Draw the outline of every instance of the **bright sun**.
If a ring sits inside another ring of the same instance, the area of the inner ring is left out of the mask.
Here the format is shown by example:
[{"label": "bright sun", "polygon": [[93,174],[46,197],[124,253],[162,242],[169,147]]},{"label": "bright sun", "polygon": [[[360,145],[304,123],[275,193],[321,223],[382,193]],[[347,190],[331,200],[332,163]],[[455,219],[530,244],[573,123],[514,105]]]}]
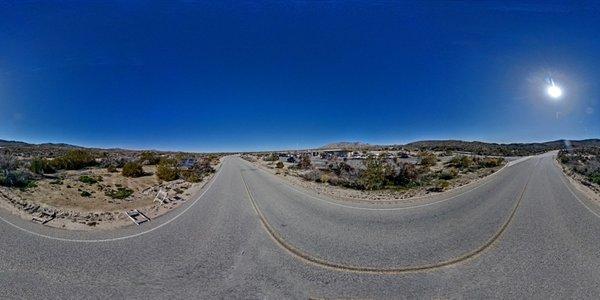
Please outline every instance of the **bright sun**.
[{"label": "bright sun", "polygon": [[547,92],[550,97],[554,98],[558,98],[562,96],[562,89],[559,87],[555,85],[552,85],[547,88]]}]

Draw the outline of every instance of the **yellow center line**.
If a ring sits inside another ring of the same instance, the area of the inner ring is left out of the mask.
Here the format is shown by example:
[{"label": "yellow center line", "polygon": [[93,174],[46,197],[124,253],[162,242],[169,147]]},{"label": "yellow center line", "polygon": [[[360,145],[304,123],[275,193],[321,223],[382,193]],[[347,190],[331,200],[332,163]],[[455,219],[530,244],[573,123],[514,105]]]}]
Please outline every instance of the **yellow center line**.
[{"label": "yellow center line", "polygon": [[522,190],[518,199],[507,219],[499,229],[488,241],[478,248],[472,251],[457,257],[436,263],[423,265],[400,267],[386,268],[352,265],[333,262],[315,256],[307,253],[297,248],[285,240],[270,224],[258,206],[242,173],[240,172],[241,177],[252,206],[257,214],[263,227],[269,235],[276,243],[290,254],[306,263],[309,263],[321,267],[338,271],[373,274],[397,274],[429,271],[457,264],[473,258],[479,255],[492,246],[506,230],[513,219],[522,201],[528,185],[535,170],[539,164],[539,159],[529,175],[526,183]]}]

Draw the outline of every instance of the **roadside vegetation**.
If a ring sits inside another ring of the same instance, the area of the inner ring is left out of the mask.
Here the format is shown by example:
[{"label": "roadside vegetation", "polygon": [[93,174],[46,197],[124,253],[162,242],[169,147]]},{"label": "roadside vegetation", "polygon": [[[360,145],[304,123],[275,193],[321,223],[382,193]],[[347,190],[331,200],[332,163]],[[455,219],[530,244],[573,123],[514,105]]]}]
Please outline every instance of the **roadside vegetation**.
[{"label": "roadside vegetation", "polygon": [[110,197],[114,199],[124,199],[130,196],[135,192],[129,188],[119,187],[116,189],[110,189],[105,192],[105,195]]},{"label": "roadside vegetation", "polygon": [[478,142],[476,141],[471,142],[455,140],[422,141],[410,143],[403,146],[404,148],[414,150],[425,150],[441,152],[450,151],[463,151],[478,155],[487,156],[524,156],[540,154],[550,151],[563,149],[566,147],[580,148],[589,147],[596,147],[600,146],[600,140],[596,139],[572,141],[561,140],[539,143],[519,143],[505,144]]},{"label": "roadside vegetation", "polygon": [[[68,219],[75,223],[86,224],[96,223],[103,220],[114,220],[121,217],[123,210],[136,209],[149,209],[155,205],[154,198],[160,190],[167,194],[167,203],[188,197],[195,183],[201,182],[205,177],[215,172],[214,165],[219,163],[221,155],[206,155],[200,154],[150,151],[110,150],[91,149],[74,147],[25,145],[9,146],[0,149],[0,200],[10,203],[18,210],[34,216],[44,209],[49,209],[64,219]],[[170,205],[163,209],[175,207]]]},{"label": "roadside vegetation", "polygon": [[157,176],[160,180],[169,181],[175,180],[179,178],[179,171],[177,163],[175,159],[162,159],[158,165],[156,173]]},{"label": "roadside vegetation", "polygon": [[99,182],[103,180],[101,176],[92,176],[84,175],[79,177],[79,181],[86,184],[91,185]]},{"label": "roadside vegetation", "polygon": [[17,160],[14,156],[10,155],[0,155],[0,185],[8,187],[16,187],[21,188],[34,187],[35,185],[36,174],[32,172],[21,162]]},{"label": "roadside vegetation", "polygon": [[66,155],[58,157],[50,161],[49,163],[54,169],[59,170],[78,170],[87,167],[93,166],[97,164],[95,157],[90,151],[82,150],[70,150]]},{"label": "roadside vegetation", "polygon": [[211,158],[206,158],[195,162],[192,167],[186,170],[179,170],[179,177],[189,182],[199,182],[206,176],[210,174],[215,172],[215,169],[211,165]]},{"label": "roadside vegetation", "polygon": [[[378,191],[383,190],[406,191],[413,191],[420,190],[432,192],[440,192],[490,174],[506,163],[505,158],[467,154],[458,154],[449,150],[435,152],[424,149],[419,150],[402,150],[393,152],[381,151],[355,150],[353,156],[359,155],[366,158],[338,157],[332,156],[311,158],[309,153],[290,155],[286,154],[266,153],[253,155],[245,154],[241,157],[252,162],[260,162],[276,170],[276,173],[284,175],[295,175],[309,182],[322,183],[332,186],[337,186],[359,191]],[[318,160],[317,165],[312,159]]]},{"label": "roadside vegetation", "polygon": [[263,160],[269,162],[273,162],[279,160],[279,156],[276,153],[272,153],[263,157]]},{"label": "roadside vegetation", "polygon": [[576,173],[578,178],[584,185],[591,186],[600,187],[600,147],[588,147],[575,149],[569,151],[565,150],[561,150],[558,155],[559,162],[570,172]]},{"label": "roadside vegetation", "polygon": [[121,174],[126,177],[140,177],[145,175],[145,173],[142,166],[139,162],[128,162],[123,166]]},{"label": "roadside vegetation", "polygon": [[57,170],[77,170],[88,166],[92,166],[96,164],[95,157],[88,152],[81,150],[71,150],[65,154],[52,159],[37,157],[33,158],[29,162],[21,160],[10,154],[0,154],[0,185],[8,187],[28,188],[36,186],[35,181],[41,179],[43,174],[49,174],[56,173]]},{"label": "roadside vegetation", "polygon": [[454,157],[446,163],[440,163],[436,155],[431,152],[422,152],[418,155],[420,159],[418,163],[403,162],[395,159],[390,159],[380,156],[370,156],[364,160],[362,168],[356,168],[343,161],[330,163],[325,169],[310,168],[306,171],[298,174],[304,179],[311,181],[360,190],[406,189],[419,187],[438,192],[447,189],[450,185],[450,181],[469,173],[474,173],[484,169],[496,168],[504,164],[504,158],[488,157],[482,157],[459,155]]}]

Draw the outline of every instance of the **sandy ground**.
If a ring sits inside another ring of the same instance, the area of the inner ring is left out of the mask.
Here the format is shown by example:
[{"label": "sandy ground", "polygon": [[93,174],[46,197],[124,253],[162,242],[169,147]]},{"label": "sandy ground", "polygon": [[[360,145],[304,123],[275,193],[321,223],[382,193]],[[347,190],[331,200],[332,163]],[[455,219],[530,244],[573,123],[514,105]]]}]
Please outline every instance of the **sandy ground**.
[{"label": "sandy ground", "polygon": [[[482,179],[492,174],[501,169],[504,165],[495,168],[481,169],[476,172],[466,173],[461,173],[457,178],[447,181],[451,184],[444,192],[432,192],[423,187],[407,189],[390,190],[392,189],[369,191],[363,191],[337,186],[333,186],[326,183],[319,183],[306,180],[298,176],[296,172],[288,169],[276,169],[274,163],[264,161],[256,158],[252,163],[271,173],[276,175],[294,185],[311,190],[319,194],[324,194],[339,200],[354,202],[401,202],[404,200],[415,200],[411,198],[447,192],[451,190],[474,182]],[[443,164],[447,159],[437,163],[431,170],[439,170],[443,168]]]},{"label": "sandy ground", "polygon": [[[56,174],[51,178],[46,178],[36,182],[37,187],[23,190],[11,188],[0,187],[0,207],[29,220],[37,219],[43,221],[50,219],[47,214],[54,214],[56,217],[43,225],[59,228],[78,230],[101,229],[110,229],[125,226],[134,225],[133,221],[126,215],[126,211],[137,209],[151,219],[158,217],[188,200],[200,190],[212,177],[217,172],[205,177],[200,183],[190,183],[180,179],[168,182],[160,182],[154,174],[156,166],[144,166],[144,170],[148,175],[136,178],[126,178],[119,173],[109,173],[104,169],[96,168],[74,171],[64,171]],[[120,187],[133,190],[133,194],[125,199],[114,199],[106,195],[106,191],[118,189]],[[85,176],[103,179],[99,182],[91,184],[80,182],[80,176]],[[161,203],[154,200],[160,189],[166,193],[165,202]],[[90,196],[82,196],[82,192],[88,192]]]}]

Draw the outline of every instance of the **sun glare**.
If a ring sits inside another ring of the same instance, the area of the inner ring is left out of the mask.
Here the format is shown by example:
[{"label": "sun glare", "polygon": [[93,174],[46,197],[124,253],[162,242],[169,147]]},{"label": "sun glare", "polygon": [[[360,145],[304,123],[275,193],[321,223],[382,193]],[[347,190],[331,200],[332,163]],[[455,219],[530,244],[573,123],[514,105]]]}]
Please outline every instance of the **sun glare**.
[{"label": "sun glare", "polygon": [[554,98],[558,98],[562,96],[562,92],[563,93],[561,88],[555,85],[552,85],[547,88],[547,92],[550,97]]}]

